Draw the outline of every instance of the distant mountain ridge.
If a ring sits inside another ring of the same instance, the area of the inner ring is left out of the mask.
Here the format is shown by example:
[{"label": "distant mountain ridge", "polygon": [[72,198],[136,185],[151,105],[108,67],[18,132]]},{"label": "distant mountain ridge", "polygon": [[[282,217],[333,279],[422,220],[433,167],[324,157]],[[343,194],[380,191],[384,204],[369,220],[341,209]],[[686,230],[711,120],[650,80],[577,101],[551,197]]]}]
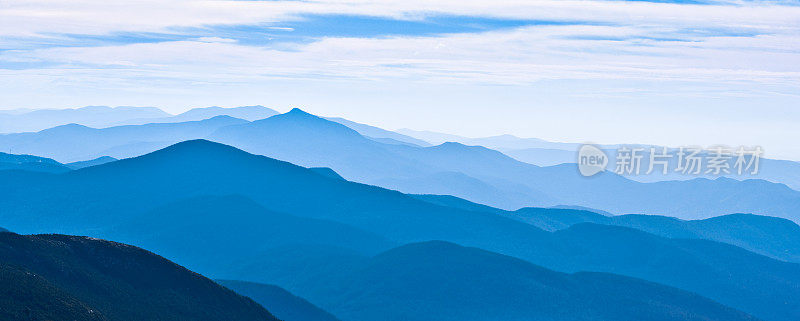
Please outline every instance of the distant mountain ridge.
[{"label": "distant mountain ridge", "polygon": [[[722,178],[713,180],[697,179],[680,182],[639,183],[611,173],[602,173],[589,179],[578,175],[574,164],[540,167],[518,161],[499,152],[483,147],[452,143],[423,147],[397,141],[386,143],[362,135],[349,127],[306,113],[298,108],[286,113],[251,122],[222,116],[196,122],[153,124],[90,130],[77,125],[63,126],[41,132],[0,136],[0,150],[39,155],[65,162],[108,156],[122,158],[144,154],[183,140],[205,138],[235,146],[250,152],[268,156],[308,167],[329,167],[346,179],[416,194],[448,194],[508,210],[531,206],[546,207],[563,204],[593,208],[617,214],[636,213],[669,215],[686,219],[698,219],[739,212],[782,217],[796,220],[800,218],[794,209],[800,206],[800,191],[791,190],[784,185],[757,180],[738,181]],[[691,199],[691,202],[674,202],[679,199]],[[504,136],[496,139],[501,141],[511,139]]]},{"label": "distant mountain ridge", "polygon": [[11,113],[4,113],[0,112],[0,133],[9,133],[32,132],[38,131],[57,126],[73,123],[80,123],[86,126],[95,127],[102,127],[114,123],[135,118],[152,118],[169,116],[169,114],[155,107],[126,107],[89,106],[85,107],[72,109],[43,109],[26,111]]},{"label": "distant mountain ridge", "polygon": [[800,226],[789,220],[779,218],[746,214],[731,214],[700,220],[681,220],[676,218],[653,215],[635,215],[605,216],[589,212],[573,211],[567,211],[559,212],[533,208],[526,208],[508,214],[508,216],[516,218],[543,229],[552,231],[564,229],[576,224],[588,222],[609,225],[615,225],[633,228],[665,237],[676,238],[707,239],[735,245],[760,254],[790,262],[800,263]]},{"label": "distant mountain ridge", "polygon": [[[456,142],[468,145],[478,145],[497,150],[520,161],[540,166],[551,166],[563,164],[575,164],[577,160],[577,151],[582,144],[576,143],[553,142],[535,138],[522,138],[507,134],[489,137],[473,138],[434,132],[404,129],[397,132],[435,144],[439,144],[447,142]],[[771,182],[785,184],[794,189],[800,191],[800,162],[795,161],[771,159],[761,157],[758,175],[750,175],[726,174],[714,176],[708,175],[692,175],[676,173],[670,173],[666,175],[656,172],[646,175],[628,175],[624,177],[641,182],[656,182],[676,180],[688,180],[700,177],[712,179],[718,177],[725,177],[739,180],[746,179],[763,179]],[[660,150],[661,146],[654,146],[638,144],[631,142],[625,144],[608,144],[598,145],[609,157],[608,170],[613,172],[616,162],[616,151],[621,145],[636,146],[644,149],[642,155],[645,163],[649,158],[649,148],[653,147]],[[670,162],[669,168],[676,168],[675,160]]]},{"label": "distant mountain ridge", "polygon": [[137,156],[154,151],[184,140],[188,140],[206,136],[218,129],[229,125],[245,123],[248,121],[228,116],[218,116],[209,119],[176,123],[156,123],[144,125],[121,126],[99,129],[76,124],[63,125],[34,133],[25,133],[0,135],[0,150],[5,150],[19,154],[33,154],[51,158],[63,162],[73,162],[90,160],[105,156],[109,156],[117,159]]},{"label": "distant mountain ridge", "polygon": [[4,153],[0,152],[0,170],[23,170],[50,173],[63,173],[69,171],[71,168],[54,160],[47,158],[29,155],[19,155]]},{"label": "distant mountain ridge", "polygon": [[102,156],[91,160],[75,162],[64,164],[68,167],[74,169],[79,169],[92,166],[100,165],[118,160],[118,159],[108,156]]},{"label": "distant mountain ridge", "polygon": [[[579,176],[573,165],[539,167],[517,161],[499,152],[483,147],[451,143],[428,147],[392,144],[381,144],[363,137],[343,126],[295,109],[291,112],[261,121],[223,128],[211,135],[210,139],[242,148],[247,151],[272,157],[309,167],[330,167],[347,179],[381,186],[415,194],[448,194],[507,209],[529,206],[578,205],[618,213],[664,214],[690,219],[710,217],[728,213],[745,212],[799,219],[793,208],[800,206],[800,192],[789,189],[783,185],[754,180],[740,182],[724,178],[715,180],[698,179],[682,182],[661,182],[645,184],[632,181],[611,173],[604,173],[589,179]],[[677,203],[673,200],[689,198],[696,201]]]},{"label": "distant mountain ridge", "polygon": [[424,147],[431,146],[431,144],[425,141],[395,132],[386,130],[376,127],[355,122],[343,118],[335,117],[326,117],[325,119],[342,124],[358,132],[362,135],[371,138],[376,139],[382,142],[389,143],[395,142],[399,144],[409,144]]},{"label": "distant mountain ridge", "polygon": [[751,316],[691,293],[640,280],[601,273],[585,273],[567,274],[555,272],[518,259],[478,249],[462,247],[452,243],[433,241],[405,245],[379,254],[362,263],[355,264],[341,276],[326,276],[310,291],[320,304],[343,320],[398,320],[410,321],[433,320],[684,320],[757,320]]},{"label": "distant mountain ridge", "polygon": [[172,123],[194,121],[199,121],[220,116],[228,116],[249,121],[254,121],[270,117],[279,114],[277,111],[260,105],[246,106],[225,108],[216,106],[199,108],[194,108],[182,113],[172,116],[153,118],[147,118],[131,119],[112,124],[108,126],[133,125],[142,125],[152,123]]}]

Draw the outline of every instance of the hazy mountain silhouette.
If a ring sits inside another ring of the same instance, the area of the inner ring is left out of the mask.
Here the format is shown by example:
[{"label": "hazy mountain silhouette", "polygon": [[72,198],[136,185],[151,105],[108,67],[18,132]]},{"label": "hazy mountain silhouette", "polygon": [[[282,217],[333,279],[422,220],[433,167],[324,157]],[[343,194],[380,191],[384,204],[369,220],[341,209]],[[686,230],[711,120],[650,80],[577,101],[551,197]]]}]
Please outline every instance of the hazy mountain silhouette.
[{"label": "hazy mountain silhouette", "polygon": [[[477,145],[489,148],[503,151],[510,150],[539,149],[545,149],[569,151],[573,153],[579,148],[581,144],[553,142],[537,138],[522,138],[507,134],[487,137],[473,138],[431,131],[423,131],[407,129],[399,129],[398,133],[419,139],[435,145],[441,144],[447,142],[456,142],[468,145]],[[607,147],[612,145],[603,145]]]},{"label": "hazy mountain silhouette", "polygon": [[367,181],[370,177],[392,175],[410,175],[432,172],[427,167],[400,158],[385,149],[383,144],[366,138],[348,127],[307,113],[296,108],[287,113],[250,123],[222,128],[209,137],[212,140],[231,145],[249,152],[264,155],[308,167],[330,167],[346,178]]},{"label": "hazy mountain silhouette", "polygon": [[[280,159],[308,167],[330,167],[347,179],[392,188],[411,193],[445,193],[485,201],[491,201],[496,205],[512,208],[546,197],[530,188],[502,180],[487,182],[470,177],[469,173],[457,173],[445,163],[424,163],[404,155],[407,148],[413,151],[420,147],[384,144],[362,136],[358,132],[343,125],[307,113],[297,108],[288,113],[246,124],[225,127],[210,136],[212,140],[238,147],[250,152]],[[449,177],[444,182],[441,177]]]},{"label": "hazy mountain silhouette", "polygon": [[344,320],[754,320],[755,318],[692,293],[636,279],[600,273],[566,274],[552,271],[518,259],[478,249],[462,247],[451,243],[435,241],[407,245],[387,251],[354,268],[342,279],[320,282],[317,297],[332,312]]},{"label": "hazy mountain silhouette", "polygon": [[[397,131],[408,136],[418,138],[433,144],[440,144],[446,142],[457,142],[468,145],[477,145],[495,149],[520,161],[539,166],[551,166],[570,163],[576,163],[577,151],[581,144],[552,142],[536,138],[522,138],[511,135],[503,135],[479,138],[473,138],[427,131],[417,131],[405,129]],[[785,160],[780,160],[762,158],[758,174],[743,176],[736,174],[718,175],[724,177],[736,179],[761,179],[776,183],[784,184],[796,190],[800,190],[800,162]],[[657,172],[647,175],[627,176],[633,180],[643,182],[656,182],[674,180],[684,180],[695,179],[698,175],[687,175],[671,172],[666,175]],[[609,170],[614,170],[617,149],[619,144],[600,145],[609,157]],[[644,145],[628,143],[629,146],[634,145],[645,148],[643,154],[643,162],[647,162],[649,158],[649,145]],[[676,168],[675,159],[670,164],[670,168]],[[712,179],[718,177],[705,175],[700,177]]]},{"label": "hazy mountain silhouette", "polygon": [[493,207],[473,202],[450,195],[424,194],[411,194],[410,196],[420,200],[439,205],[465,210],[499,214],[509,212],[507,211]]},{"label": "hazy mountain silhouette", "polygon": [[91,160],[75,162],[69,163],[65,165],[72,169],[79,169],[92,166],[99,165],[118,160],[118,159],[108,156],[103,156]]},{"label": "hazy mountain silhouette", "polygon": [[800,226],[789,220],[780,218],[747,214],[730,214],[702,220],[683,220],[671,217],[655,215],[641,215],[633,214],[613,216],[592,209],[576,207],[534,208],[525,208],[515,211],[506,211],[445,195],[413,195],[418,199],[441,205],[463,209],[498,214],[528,223],[547,231],[561,230],[580,223],[594,223],[608,225],[614,225],[633,228],[664,237],[677,238],[706,239],[735,245],[753,252],[788,262],[800,263]]},{"label": "hazy mountain silhouette", "polygon": [[503,150],[503,153],[512,157],[520,161],[539,166],[550,166],[568,163],[577,163],[577,150],[550,149],[542,148],[528,148],[526,149],[517,149]]},{"label": "hazy mountain silhouette", "polygon": [[91,160],[103,156],[118,158],[133,157],[159,149],[181,141],[205,137],[217,129],[228,125],[246,123],[247,121],[227,116],[220,116],[206,120],[177,123],[151,124],[135,126],[122,126],[98,129],[76,124],[64,125],[34,133],[25,133],[0,135],[0,148],[16,153],[22,153],[38,155],[52,158],[64,162],[70,162]]},{"label": "hazy mountain silhouette", "polygon": [[48,158],[29,155],[19,155],[4,153],[0,152],[0,170],[20,170],[50,173],[63,173],[69,171],[70,167]]},{"label": "hazy mountain silhouette", "polygon": [[104,127],[111,124],[130,119],[139,118],[152,118],[169,116],[170,115],[157,108],[153,107],[118,107],[96,106],[88,106],[86,107],[71,109],[48,109],[34,110],[18,113],[0,113],[0,133],[34,132],[57,126],[73,123],[78,123],[92,127]]},{"label": "hazy mountain silhouette", "polygon": [[215,277],[233,261],[245,262],[265,251],[272,249],[295,244],[336,246],[354,251],[361,254],[373,254],[392,247],[394,243],[380,236],[337,222],[292,216],[267,210],[249,199],[241,196],[202,196],[177,201],[160,207],[122,223],[99,235],[148,249],[205,275]]},{"label": "hazy mountain silhouette", "polygon": [[[659,171],[661,167],[656,167],[656,171],[650,174],[644,175],[648,166],[650,155],[648,148],[639,154],[642,155],[642,166],[643,170],[640,175],[628,175],[624,177],[640,182],[657,182],[675,180],[689,180],[699,178],[714,179],[718,177],[725,177],[738,180],[749,179],[761,179],[771,182],[785,184],[795,190],[800,190],[800,162],[762,158],[759,161],[758,173],[754,175],[746,171],[740,175],[734,169],[730,174],[712,175],[705,175],[683,174],[678,172],[670,171],[665,175]],[[512,149],[497,149],[520,161],[541,166],[548,166],[569,163],[573,164],[577,162],[576,152],[578,147],[574,149],[566,150],[533,148],[516,150]],[[615,170],[617,149],[603,149],[609,159],[607,170],[611,171]],[[677,167],[677,157],[673,157],[669,162],[668,168],[673,169]],[[708,153],[700,153],[699,157],[708,157]],[[674,149],[673,156],[677,153]]]},{"label": "hazy mountain silhouette", "polygon": [[302,298],[296,296],[278,286],[272,285],[249,282],[230,280],[217,280],[218,283],[242,295],[247,296],[266,308],[278,318],[284,321],[337,321],[338,319],[332,315]]},{"label": "hazy mountain silhouette", "polygon": [[409,144],[413,146],[431,146],[428,142],[395,132],[386,130],[376,127],[351,121],[340,117],[325,117],[325,119],[342,124],[356,131],[362,135],[382,142],[388,143],[395,142],[398,144]]},{"label": "hazy mountain silhouette", "polygon": [[785,299],[800,295],[800,264],[786,263],[753,253],[731,245],[706,240],[674,239],[660,237],[631,228],[583,223],[554,233],[554,241],[565,246],[560,255],[555,253],[543,255],[530,261],[558,270],[570,272],[587,271],[607,272],[640,278],[694,292],[726,305],[736,308],[766,320],[792,320],[800,317],[800,305]]},{"label": "hazy mountain silhouette", "polygon": [[416,138],[424,141],[432,145],[438,145],[447,142],[458,142],[468,140],[469,138],[457,135],[421,130],[416,130],[405,128],[396,130],[397,133]]},{"label": "hazy mountain silhouette", "polygon": [[[79,126],[64,126],[33,134],[19,134],[0,137],[0,148],[52,157],[58,160],[79,158],[90,159],[105,155],[121,158],[143,154],[185,139],[206,137],[253,152],[309,167],[329,167],[346,179],[397,189],[403,192],[429,194],[448,194],[506,209],[514,209],[530,206],[546,207],[563,204],[583,206],[616,213],[664,214],[689,219],[704,218],[739,212],[776,216],[796,220],[800,219],[794,209],[800,206],[800,192],[792,190],[783,185],[754,180],[741,182],[729,179],[695,179],[683,182],[639,183],[611,173],[603,173],[591,178],[580,177],[573,164],[541,167],[521,162],[496,151],[482,147],[451,143],[428,147],[382,143],[366,137],[343,125],[295,109],[288,113],[252,122],[221,117],[198,122],[115,127],[99,130],[88,130]],[[10,137],[28,137],[28,142],[9,144]],[[99,143],[75,144],[75,137]],[[92,132],[92,135],[70,135],[69,131]],[[190,124],[203,129],[186,131]],[[132,134],[119,136],[118,131]],[[235,123],[227,127],[225,120]],[[152,128],[168,128],[161,132]],[[497,140],[509,139],[504,135]],[[71,145],[83,148],[66,148]]]},{"label": "hazy mountain silhouette", "polygon": [[747,214],[733,214],[700,220],[682,220],[670,217],[654,215],[634,215],[606,216],[586,211],[566,210],[556,211],[551,209],[531,208],[524,208],[506,215],[516,218],[548,231],[553,231],[567,228],[575,224],[587,222],[610,225],[629,227],[666,237],[677,238],[707,239],[735,245],[759,254],[790,262],[800,263],[800,226],[789,220],[772,217]]},{"label": "hazy mountain silhouette", "polygon": [[[696,179],[683,182],[660,182],[649,184],[639,183],[611,173],[603,173],[591,178],[584,178],[577,173],[574,164],[540,167],[518,161],[501,153],[484,147],[450,143],[425,148],[406,145],[382,144],[366,138],[344,126],[295,109],[291,112],[255,122],[222,128],[210,137],[214,140],[240,147],[248,151],[311,167],[323,166],[332,168],[347,179],[394,188],[411,193],[448,194],[508,209],[530,206],[577,205],[619,213],[667,214],[684,218],[705,218],[728,213],[749,212],[795,219],[800,218],[793,209],[800,206],[800,192],[794,191],[783,185],[754,180],[741,182],[729,179]],[[460,179],[452,175],[445,181],[436,178],[448,173],[458,172],[464,175]],[[678,199],[688,199],[690,202],[674,202]],[[501,195],[505,197],[492,198],[486,195]]]},{"label": "hazy mountain silhouette", "polygon": [[[150,154],[73,171],[59,175],[16,171],[0,171],[0,179],[21,182],[12,186],[0,186],[0,219],[7,228],[22,232],[55,231],[97,233],[115,226],[136,225],[155,228],[168,223],[190,227],[186,231],[192,234],[192,222],[180,223],[196,211],[171,210],[141,215],[181,199],[211,195],[243,195],[274,212],[341,223],[399,244],[433,240],[443,240],[514,256],[558,271],[590,271],[609,272],[636,277],[691,291],[767,320],[793,320],[800,317],[800,305],[785,300],[800,296],[800,265],[781,262],[730,245],[702,240],[674,240],[623,227],[579,224],[555,233],[546,232],[529,224],[502,215],[434,204],[408,195],[376,187],[349,182],[288,163],[247,153],[225,145],[199,140],[180,143]],[[247,274],[227,275],[235,270],[198,259],[192,266],[217,278],[262,282],[279,285],[318,304],[313,295],[308,295],[309,283],[297,270],[279,280],[255,278],[278,275],[279,271],[260,273],[258,267],[284,261],[278,268],[298,264],[297,251],[282,252],[290,258],[269,256],[277,248],[265,248],[235,265],[246,269]],[[199,215],[201,226],[219,224],[221,231],[238,231],[239,225],[210,216]],[[336,266],[322,265],[324,272],[313,271],[315,264],[302,264],[304,274],[323,275],[347,265],[341,260]],[[230,233],[209,234],[203,245],[220,238],[223,245]],[[294,229],[307,223],[287,225],[282,235],[304,234]],[[231,211],[247,222],[253,220],[248,211]],[[163,241],[161,251],[188,236],[179,235],[177,242]],[[319,255],[306,257],[310,263],[326,256],[324,251]],[[146,238],[146,233],[131,233],[135,237]],[[190,200],[179,207],[192,208]],[[298,248],[287,243],[283,248]],[[247,243],[257,248],[257,243]]]},{"label": "hazy mountain silhouette", "polygon": [[[180,143],[150,154],[73,171],[64,175],[45,176],[13,172],[0,173],[0,179],[11,179],[24,182],[17,187],[1,186],[0,201],[7,209],[0,218],[7,222],[6,226],[22,232],[60,231],[71,232],[92,227],[102,227],[120,224],[154,208],[182,198],[209,195],[240,195],[248,197],[276,212],[292,213],[297,216],[333,220],[382,235],[395,242],[407,242],[431,239],[448,239],[471,245],[493,247],[503,244],[510,246],[518,242],[527,242],[543,232],[531,226],[492,214],[470,212],[434,205],[394,191],[350,182],[320,174],[309,169],[261,156],[249,154],[229,146],[200,140]],[[50,220],[35,219],[29,213],[33,211]],[[36,197],[36,202],[24,202]]]},{"label": "hazy mountain silhouette", "polygon": [[215,106],[211,107],[195,108],[180,114],[172,116],[152,118],[142,118],[126,120],[116,124],[114,126],[125,125],[139,125],[151,123],[170,123],[194,121],[198,121],[213,118],[219,116],[228,116],[249,121],[264,119],[279,114],[275,110],[259,105],[253,106],[246,106],[227,108],[219,107]]},{"label": "hazy mountain silhouette", "polygon": [[0,299],[0,315],[5,320],[46,319],[61,320],[183,320],[277,320],[270,313],[253,301],[218,285],[212,281],[142,249],[118,243],[83,237],[59,235],[38,235],[24,236],[11,233],[0,233],[0,292],[4,292]]}]

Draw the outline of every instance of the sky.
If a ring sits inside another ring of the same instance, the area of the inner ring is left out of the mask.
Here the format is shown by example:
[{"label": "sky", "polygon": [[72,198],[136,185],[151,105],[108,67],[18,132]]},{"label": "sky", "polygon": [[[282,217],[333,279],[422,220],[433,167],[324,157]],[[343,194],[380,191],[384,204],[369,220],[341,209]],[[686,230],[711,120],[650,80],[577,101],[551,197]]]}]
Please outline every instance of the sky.
[{"label": "sky", "polygon": [[800,160],[800,1],[596,1],[548,0],[336,1],[97,1],[93,0],[53,1],[0,1],[0,110],[22,108],[72,108],[90,105],[156,106],[174,114],[194,107],[264,105],[283,112],[296,107],[324,116],[337,116],[390,129],[406,128],[437,131],[475,137],[502,134],[575,142],[699,145],[763,146],[767,157]]}]

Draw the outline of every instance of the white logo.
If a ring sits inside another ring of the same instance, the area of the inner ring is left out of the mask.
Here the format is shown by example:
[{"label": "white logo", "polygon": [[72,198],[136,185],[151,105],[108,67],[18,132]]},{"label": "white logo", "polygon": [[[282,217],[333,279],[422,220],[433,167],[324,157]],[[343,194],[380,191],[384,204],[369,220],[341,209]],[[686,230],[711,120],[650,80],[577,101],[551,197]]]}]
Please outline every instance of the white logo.
[{"label": "white logo", "polygon": [[605,170],[609,161],[607,155],[599,148],[593,145],[585,144],[580,147],[578,154],[578,168],[581,175],[589,177]]}]

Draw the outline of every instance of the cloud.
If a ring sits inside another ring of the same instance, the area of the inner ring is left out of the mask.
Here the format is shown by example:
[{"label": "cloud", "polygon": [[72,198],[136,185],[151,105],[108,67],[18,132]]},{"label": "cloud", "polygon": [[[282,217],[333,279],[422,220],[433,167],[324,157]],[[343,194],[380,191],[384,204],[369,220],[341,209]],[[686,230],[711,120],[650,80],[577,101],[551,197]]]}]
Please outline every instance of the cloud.
[{"label": "cloud", "polygon": [[236,43],[237,41],[238,40],[228,38],[216,37],[198,37],[200,38],[196,38],[196,41],[202,42],[213,43]]},{"label": "cloud", "polygon": [[106,34],[116,32],[163,32],[175,27],[192,27],[218,25],[268,24],[300,18],[304,15],[361,15],[413,20],[438,15],[495,17],[493,18],[574,21],[593,21],[607,23],[646,24],[664,24],[696,27],[725,25],[784,26],[796,29],[800,7],[777,5],[767,2],[738,2],[734,5],[725,4],[701,5],[644,2],[552,0],[507,0],[503,1],[449,0],[432,1],[414,0],[393,2],[349,0],[337,1],[179,1],[125,0],[111,2],[103,1],[52,1],[33,0],[6,3],[0,10],[0,34],[8,36],[32,36],[56,33],[87,34]]},{"label": "cloud", "polygon": [[[317,92],[326,93],[321,102],[337,101],[342,92],[370,88],[382,93],[360,103],[366,106],[392,104],[400,98],[386,99],[385,91],[409,88],[428,93],[399,97],[421,96],[418,112],[451,104],[510,105],[524,115],[523,107],[547,105],[536,112],[569,122],[576,113],[557,114],[551,106],[599,105],[615,114],[651,106],[728,112],[729,105],[757,104],[780,115],[798,102],[800,89],[800,7],[794,1],[711,1],[701,4],[584,0],[509,0],[499,1],[453,0],[363,1],[359,0],[319,1],[47,1],[33,0],[4,3],[0,8],[0,90],[6,101],[67,104],[95,97],[153,105],[169,97],[183,105],[189,96],[204,102],[218,97],[256,97],[274,85],[272,96],[302,93],[285,99],[294,103]],[[796,113],[785,117],[790,124],[800,121]],[[547,120],[536,125],[547,126],[564,124]],[[632,121],[641,123],[651,110]],[[490,91],[484,99],[472,93]],[[357,92],[358,100],[370,93]],[[530,125],[520,120],[523,129]]]},{"label": "cloud", "polygon": [[545,25],[478,33],[451,34],[433,37],[346,38],[326,37],[314,42],[287,45],[277,48],[237,44],[235,40],[217,37],[206,37],[188,40],[91,47],[48,48],[0,53],[0,61],[20,61],[58,63],[69,67],[93,69],[98,73],[118,73],[112,69],[122,66],[138,68],[154,77],[169,78],[188,74],[193,79],[212,79],[224,77],[231,81],[261,77],[316,77],[348,79],[396,79],[458,83],[527,84],[544,79],[635,79],[655,81],[712,82],[717,84],[748,85],[754,91],[775,91],[775,85],[787,90],[800,88],[800,34],[757,34],[752,37],[700,35],[670,26],[623,26]]}]

